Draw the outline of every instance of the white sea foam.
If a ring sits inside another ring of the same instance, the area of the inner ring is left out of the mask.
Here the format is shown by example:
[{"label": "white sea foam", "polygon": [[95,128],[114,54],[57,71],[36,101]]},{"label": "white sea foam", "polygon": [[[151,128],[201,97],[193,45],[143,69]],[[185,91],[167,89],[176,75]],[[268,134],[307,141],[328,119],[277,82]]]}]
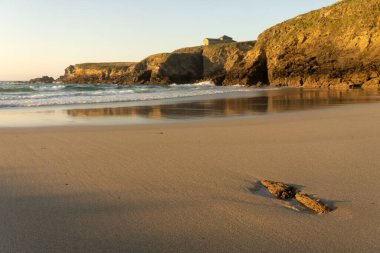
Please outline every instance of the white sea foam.
[{"label": "white sea foam", "polygon": [[194,85],[198,85],[211,86],[215,86],[215,83],[212,81],[205,81],[197,83]]},{"label": "white sea foam", "polygon": [[0,93],[0,107],[29,107],[55,105],[86,104],[118,102],[158,100],[191,97],[196,97],[209,96],[234,92],[244,93],[249,92],[255,92],[254,90],[241,86],[235,86],[225,87],[217,86],[212,82],[200,82],[202,83],[177,85],[176,84],[168,85],[162,85],[150,86],[146,85],[140,86],[95,85],[55,84],[46,85],[48,84],[24,84],[0,83],[0,90],[3,89]]},{"label": "white sea foam", "polygon": [[48,91],[52,90],[52,91],[56,90],[60,90],[65,88],[67,86],[63,85],[45,86],[47,85],[43,86],[28,86],[32,89],[36,91]]},{"label": "white sea foam", "polygon": [[213,87],[211,86],[216,86],[214,82],[210,81],[202,81],[202,82],[190,84],[181,84],[179,85],[175,83],[168,85],[171,87],[197,87],[202,86],[206,87],[209,86]]}]

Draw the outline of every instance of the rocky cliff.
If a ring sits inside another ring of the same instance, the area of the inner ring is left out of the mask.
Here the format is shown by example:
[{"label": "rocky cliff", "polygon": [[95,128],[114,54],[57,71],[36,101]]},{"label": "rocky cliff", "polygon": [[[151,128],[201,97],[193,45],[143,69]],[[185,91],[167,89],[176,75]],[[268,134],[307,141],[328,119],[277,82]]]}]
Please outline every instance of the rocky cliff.
[{"label": "rocky cliff", "polygon": [[268,71],[268,80],[271,85],[280,85],[314,87],[359,87],[378,86],[380,81],[380,0],[344,0],[331,6],[299,16],[269,29],[260,35],[255,50],[263,52],[266,59]]},{"label": "rocky cliff", "polygon": [[134,63],[86,63],[82,64],[72,65],[65,69],[65,75],[59,78],[57,81],[61,81],[69,83],[109,83],[114,82],[116,83],[122,79],[126,75],[128,70],[130,66],[134,65]]},{"label": "rocky cliff", "polygon": [[251,41],[250,42],[230,43],[208,46],[185,48],[177,50],[171,53],[163,53],[150,56],[138,63],[95,63],[79,64],[68,67],[65,71],[65,75],[59,79],[61,81],[75,83],[107,83],[130,84],[148,84],[189,83],[210,80],[218,84],[237,84],[246,74],[242,75],[239,66],[244,62],[246,54],[253,49],[255,42]]},{"label": "rocky cliff", "polygon": [[380,0],[343,0],[331,6],[299,16],[268,29],[260,35],[257,41],[223,44],[201,47],[185,48],[169,53],[153,55],[137,63],[83,64],[72,66],[66,69],[65,74],[60,80],[65,82],[80,83],[158,84],[167,83],[188,83],[209,80],[221,85],[240,84],[248,85],[267,84],[276,86],[331,87],[378,87],[380,83]]}]

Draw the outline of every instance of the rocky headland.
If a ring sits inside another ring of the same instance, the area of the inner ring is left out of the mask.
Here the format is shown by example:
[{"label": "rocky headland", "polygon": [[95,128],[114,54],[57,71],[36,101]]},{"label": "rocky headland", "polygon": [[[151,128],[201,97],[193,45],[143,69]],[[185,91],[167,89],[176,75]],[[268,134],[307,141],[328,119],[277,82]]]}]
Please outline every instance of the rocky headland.
[{"label": "rocky headland", "polygon": [[212,81],[218,85],[231,85],[235,84],[252,85],[261,85],[265,84],[276,86],[339,88],[378,88],[380,84],[380,0],[344,0],[335,4],[294,18],[277,25],[263,32],[256,41],[229,43],[180,49],[173,52],[153,55],[137,63],[94,63],[73,65],[66,68],[65,75],[57,80],[67,83],[98,83],[141,84],[190,83],[204,81]]},{"label": "rocky headland", "polygon": [[[256,42],[250,41],[248,42],[243,42],[185,48],[177,50],[171,53],[163,53],[150,56],[138,63],[95,63],[79,64],[71,66],[65,69],[65,75],[58,80],[60,81],[74,83],[106,83],[129,84],[145,84],[190,83],[202,81],[212,81],[218,84],[222,85],[238,84],[242,80],[247,78],[248,69],[242,72],[241,68],[249,51],[253,49]],[[251,80],[246,80],[246,84],[251,83]]]},{"label": "rocky headland", "polygon": [[41,76],[43,77],[32,79],[28,82],[30,83],[52,83],[56,80],[52,77],[46,76]]}]

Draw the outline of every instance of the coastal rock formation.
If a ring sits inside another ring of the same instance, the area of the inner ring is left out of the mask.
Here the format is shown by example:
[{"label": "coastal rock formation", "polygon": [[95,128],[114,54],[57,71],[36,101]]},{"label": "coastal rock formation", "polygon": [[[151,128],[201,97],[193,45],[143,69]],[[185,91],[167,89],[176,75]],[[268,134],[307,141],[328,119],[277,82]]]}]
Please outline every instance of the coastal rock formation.
[{"label": "coastal rock formation", "polygon": [[269,29],[259,36],[256,50],[264,50],[268,71],[268,80],[270,84],[276,86],[283,85],[299,87],[335,87],[352,88],[364,86],[369,87],[378,87],[380,74],[380,0],[343,0],[331,6],[299,16]]},{"label": "coastal rock formation", "polygon": [[207,80],[212,81],[219,85],[231,85],[235,84],[250,85],[256,85],[267,84],[275,86],[349,88],[378,88],[380,84],[380,0],[343,0],[331,6],[302,15],[279,24],[263,32],[256,41],[214,45],[180,49],[170,53],[159,54],[151,56],[138,63],[122,63],[80,64],[67,68],[64,76],[58,80],[65,82],[78,83],[156,84],[171,83],[190,83]]},{"label": "coastal rock formation", "polygon": [[56,80],[67,83],[110,83],[110,80],[114,80],[115,84],[126,76],[128,68],[134,64],[132,63],[88,63],[86,64],[78,64],[74,66],[72,65],[65,69],[65,75]]},{"label": "coastal rock formation", "polygon": [[31,83],[52,83],[56,80],[54,78],[47,76],[42,76],[44,77],[32,79],[28,82]]},{"label": "coastal rock formation", "polygon": [[138,63],[95,63],[79,64],[66,68],[65,75],[58,80],[67,83],[106,83],[129,84],[146,84],[191,83],[203,81],[212,81],[219,85],[226,84],[239,84],[241,79],[247,75],[248,71],[242,74],[240,67],[243,63],[247,54],[254,47],[254,41],[248,42],[232,43],[179,49],[171,53],[163,53],[150,56]]},{"label": "coastal rock formation", "polygon": [[[247,66],[246,61],[247,61],[246,57],[255,45],[254,41],[249,42],[231,43],[215,45],[204,47],[203,52],[203,74],[202,81],[208,81],[206,80],[212,81],[217,84],[229,85],[242,84],[248,84],[250,75],[250,67],[252,66]],[[247,79],[243,82],[243,79]]]}]

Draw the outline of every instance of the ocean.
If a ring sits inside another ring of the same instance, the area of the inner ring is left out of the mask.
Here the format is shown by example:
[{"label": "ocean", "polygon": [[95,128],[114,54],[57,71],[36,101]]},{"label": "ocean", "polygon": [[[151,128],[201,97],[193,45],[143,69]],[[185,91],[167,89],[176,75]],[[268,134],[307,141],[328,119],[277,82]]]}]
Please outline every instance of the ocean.
[{"label": "ocean", "polygon": [[123,85],[101,84],[44,84],[40,83],[34,84],[14,82],[0,82],[0,108],[21,107],[34,107],[64,105],[80,105],[106,103],[129,102],[176,99],[196,97],[201,98],[205,96],[209,96],[227,94],[244,95],[244,93],[253,93],[258,92],[261,90],[244,87],[239,85],[226,87],[216,86],[210,82],[191,84],[178,85],[174,84],[168,85]]},{"label": "ocean", "polygon": [[297,88],[275,87],[258,88],[239,86],[217,86],[210,82],[193,84],[147,85],[80,84],[34,84],[15,82],[0,82],[0,127],[28,127],[51,126],[102,125],[147,124],[156,123],[170,123],[191,120],[202,120],[232,117],[250,117],[264,114],[290,111],[311,109],[361,103],[380,102],[379,90],[364,90],[358,89],[350,90],[308,89]]}]

